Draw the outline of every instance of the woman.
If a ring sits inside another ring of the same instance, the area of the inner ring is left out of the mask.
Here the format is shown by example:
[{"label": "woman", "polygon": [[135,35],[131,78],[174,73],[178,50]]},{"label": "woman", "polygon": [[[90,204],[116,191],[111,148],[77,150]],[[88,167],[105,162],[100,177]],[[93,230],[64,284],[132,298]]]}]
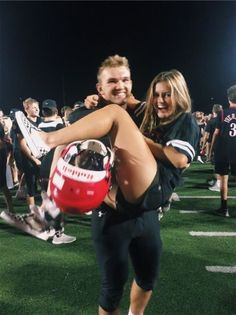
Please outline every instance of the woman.
[{"label": "woman", "polygon": [[198,127],[191,113],[191,101],[185,79],[179,71],[171,70],[157,75],[151,83],[147,96],[147,107],[141,130],[145,134],[145,138],[126,111],[116,105],[109,105],[81,119],[63,130],[47,134],[33,130],[33,127],[27,128],[27,120],[19,113],[17,120],[25,136],[29,138],[28,144],[37,147],[41,142],[43,149],[52,148],[62,144],[67,144],[73,141],[101,137],[108,134],[116,155],[116,176],[119,187],[117,195],[108,197],[115,199],[113,204],[118,211],[112,210],[103,204],[100,209],[93,211],[92,230],[95,247],[102,276],[102,281],[99,304],[99,315],[119,314],[119,304],[128,275],[128,253],[131,258],[135,273],[135,278],[132,285],[130,297],[131,300],[129,314],[139,315],[143,313],[151,295],[158,273],[161,248],[159,225],[156,209],[165,203],[169,198],[175,187],[179,184],[182,172],[189,164],[193,160],[198,139]]}]

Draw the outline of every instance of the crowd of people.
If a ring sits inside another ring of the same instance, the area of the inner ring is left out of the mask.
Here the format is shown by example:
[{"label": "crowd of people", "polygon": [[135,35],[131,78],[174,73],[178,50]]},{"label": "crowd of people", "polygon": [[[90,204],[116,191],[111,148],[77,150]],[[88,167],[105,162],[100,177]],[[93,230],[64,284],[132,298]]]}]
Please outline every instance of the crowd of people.
[{"label": "crowd of people", "polygon": [[[236,132],[236,85],[227,90],[230,107],[223,110],[222,105],[214,104],[211,115],[200,112],[191,113],[191,100],[187,85],[183,76],[179,71],[174,69],[157,74],[150,84],[145,102],[138,100],[132,93],[132,83],[130,67],[127,58],[115,55],[104,60],[100,66],[97,75],[97,94],[87,96],[83,102],[78,101],[72,106],[63,106],[60,114],[55,100],[49,99],[42,102],[42,117],[40,117],[39,102],[31,97],[23,101],[24,114],[18,111],[11,125],[11,131],[4,129],[6,125],[0,115],[1,189],[5,197],[9,216],[13,219],[14,215],[11,194],[6,183],[5,173],[10,154],[14,157],[17,177],[13,177],[14,185],[19,185],[18,193],[22,198],[23,187],[27,186],[25,199],[30,211],[23,218],[28,222],[40,225],[45,229],[51,228],[53,244],[69,243],[75,241],[75,237],[64,234],[64,217],[53,201],[49,183],[58,160],[66,145],[75,141],[90,139],[98,139],[115,151],[115,165],[112,170],[112,185],[102,204],[91,212],[92,235],[101,277],[101,285],[98,311],[100,315],[120,314],[119,305],[128,276],[128,259],[130,255],[135,275],[131,288],[129,315],[142,315],[150,299],[155,284],[158,278],[162,245],[160,234],[160,214],[169,205],[175,189],[181,182],[181,175],[194,159],[201,163],[210,161],[214,166],[215,180],[211,187],[218,185],[221,193],[221,205],[217,213],[224,216],[229,216],[227,204],[228,182],[229,173],[236,176],[235,152]],[[34,199],[39,186],[42,191],[42,204],[37,206]],[[222,154],[222,145],[228,148]]]}]

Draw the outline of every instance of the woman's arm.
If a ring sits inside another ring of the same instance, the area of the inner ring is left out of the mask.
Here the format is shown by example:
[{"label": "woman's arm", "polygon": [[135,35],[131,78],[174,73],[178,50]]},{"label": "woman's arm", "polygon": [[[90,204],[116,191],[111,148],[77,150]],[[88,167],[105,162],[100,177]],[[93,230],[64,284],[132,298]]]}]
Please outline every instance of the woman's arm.
[{"label": "woman's arm", "polygon": [[176,149],[171,146],[164,146],[155,142],[149,138],[145,137],[145,140],[154,156],[156,159],[161,161],[168,162],[175,167],[180,169],[185,168],[188,166],[188,159],[186,155],[177,151]]}]

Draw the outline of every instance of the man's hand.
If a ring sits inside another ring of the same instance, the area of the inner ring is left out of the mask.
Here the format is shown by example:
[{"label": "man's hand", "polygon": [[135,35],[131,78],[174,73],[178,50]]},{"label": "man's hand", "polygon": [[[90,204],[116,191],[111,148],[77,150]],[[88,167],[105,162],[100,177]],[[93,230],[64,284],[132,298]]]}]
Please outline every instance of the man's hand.
[{"label": "man's hand", "polygon": [[84,103],[86,108],[88,109],[92,109],[96,108],[97,104],[98,106],[99,99],[99,95],[95,94],[91,95],[90,95],[85,98]]},{"label": "man's hand", "polygon": [[31,160],[38,166],[42,165],[41,164],[41,161],[33,156],[32,155]]}]

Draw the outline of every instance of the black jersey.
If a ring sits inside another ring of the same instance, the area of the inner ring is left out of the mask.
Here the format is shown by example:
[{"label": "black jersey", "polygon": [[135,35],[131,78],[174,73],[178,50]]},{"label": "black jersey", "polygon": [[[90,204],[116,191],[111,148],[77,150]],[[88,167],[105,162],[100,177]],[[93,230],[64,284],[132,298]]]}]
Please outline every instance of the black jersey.
[{"label": "black jersey", "polygon": [[211,143],[213,135],[214,132],[217,126],[217,117],[213,117],[215,118],[210,119],[207,124],[205,130],[205,131],[209,133],[209,136],[207,140],[208,143]]},{"label": "black jersey", "polygon": [[195,118],[193,117],[191,113],[182,113],[177,119],[166,125],[163,125],[157,128],[155,132],[150,136],[154,141],[163,145],[172,146],[178,151],[186,155],[190,164],[191,160],[192,162],[195,155],[195,151],[198,143],[199,135],[199,127],[197,123]]},{"label": "black jersey", "polygon": [[[55,149],[51,149],[46,155],[41,158],[40,157],[41,162],[40,171],[40,175],[42,187],[46,190],[47,190],[47,186],[48,182],[46,179],[48,179],[50,174],[50,169],[52,162],[54,154]],[[61,121],[55,120],[57,121],[42,121],[38,124],[38,128],[39,128],[45,132],[50,132],[61,129],[65,127]]]},{"label": "black jersey", "polygon": [[215,149],[215,157],[217,160],[228,161],[234,163],[235,163],[236,159],[236,108],[234,107],[235,108],[230,108],[222,110],[218,115],[217,118],[217,127],[215,128],[219,129],[219,135],[216,140]]},{"label": "black jersey", "polygon": [[45,132],[50,132],[61,129],[65,126],[64,125],[61,119],[61,121],[55,120],[57,121],[54,120],[50,121],[43,121],[38,124],[38,128],[39,128]]},{"label": "black jersey", "polygon": [[146,102],[140,102],[133,108],[129,108],[129,107],[126,109],[132,119],[139,128],[142,122],[144,117],[144,113],[146,108]]},{"label": "black jersey", "polygon": [[[129,114],[132,119],[139,128],[143,119],[146,106],[146,103],[144,102],[140,102],[133,108],[129,108],[129,106],[126,110]],[[93,109],[88,109],[84,106],[81,107],[73,111],[69,116],[69,120],[70,124],[71,124],[96,110],[106,106],[108,104],[104,102],[102,102],[97,105],[97,108]]]},{"label": "black jersey", "polygon": [[[191,113],[182,113],[177,119],[166,125],[163,125],[157,128],[155,132],[150,136],[155,142],[163,145],[170,146],[174,147],[177,151],[187,156],[189,163],[193,161],[198,144],[199,138],[199,127],[195,119]],[[173,189],[181,183],[181,175],[183,171],[182,169],[178,169],[168,163],[158,161],[160,175],[165,186],[171,186]]]},{"label": "black jersey", "polygon": [[[38,127],[38,125],[42,122],[42,118],[41,117],[37,117],[36,121],[34,121],[27,117],[27,118],[30,122],[32,124],[36,127]],[[15,119],[13,123],[14,125],[14,127],[16,134],[20,134],[22,135],[21,131]]]}]

